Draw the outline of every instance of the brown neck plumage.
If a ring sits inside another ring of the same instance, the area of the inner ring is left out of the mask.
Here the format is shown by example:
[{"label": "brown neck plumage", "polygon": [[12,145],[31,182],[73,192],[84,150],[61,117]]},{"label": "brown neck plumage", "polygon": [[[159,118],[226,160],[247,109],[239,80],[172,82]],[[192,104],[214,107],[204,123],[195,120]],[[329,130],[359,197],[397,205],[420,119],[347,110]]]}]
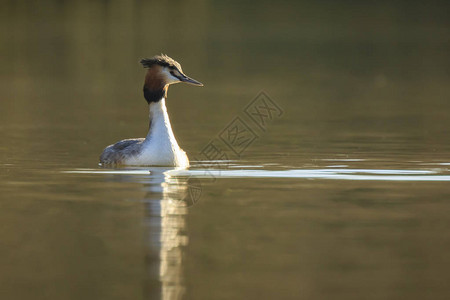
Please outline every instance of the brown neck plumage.
[{"label": "brown neck plumage", "polygon": [[143,91],[144,91],[144,96],[148,103],[157,102],[163,98],[167,96],[167,92],[168,86],[166,83],[164,78],[161,73],[161,66],[156,65],[148,69],[145,79]]}]

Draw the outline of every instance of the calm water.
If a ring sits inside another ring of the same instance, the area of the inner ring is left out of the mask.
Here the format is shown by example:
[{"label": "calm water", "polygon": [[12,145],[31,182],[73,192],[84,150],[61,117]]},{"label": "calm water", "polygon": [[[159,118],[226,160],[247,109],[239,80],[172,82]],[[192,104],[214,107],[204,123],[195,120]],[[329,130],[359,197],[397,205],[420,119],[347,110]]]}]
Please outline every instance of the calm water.
[{"label": "calm water", "polygon": [[[263,1],[259,3],[204,1],[154,4],[138,2],[45,1],[39,4],[1,1],[0,8],[0,53],[4,59],[0,71],[0,299],[449,299],[450,199],[450,73],[448,4],[404,2],[351,3],[282,2],[277,5]],[[146,136],[148,110],[140,91],[144,73],[138,59],[164,52],[181,61],[185,73],[203,82],[206,87],[198,88],[180,84],[169,89],[168,107],[177,140],[193,161],[190,170],[159,168],[101,168],[97,160],[104,146],[124,138]],[[236,124],[248,130],[246,137],[227,147]],[[254,114],[256,106],[266,116],[263,126]],[[263,103],[258,95],[263,90],[267,95]],[[220,151],[212,152],[211,141]],[[264,103],[274,110],[261,108]]]}]

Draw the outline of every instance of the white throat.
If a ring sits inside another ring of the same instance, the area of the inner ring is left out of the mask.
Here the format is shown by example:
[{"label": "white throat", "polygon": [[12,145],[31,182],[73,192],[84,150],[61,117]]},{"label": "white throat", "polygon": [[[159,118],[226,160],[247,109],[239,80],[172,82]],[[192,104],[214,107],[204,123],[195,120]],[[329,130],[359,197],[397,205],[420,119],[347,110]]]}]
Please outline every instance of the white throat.
[{"label": "white throat", "polygon": [[143,143],[141,153],[134,157],[132,163],[130,164],[145,165],[176,166],[177,167],[189,167],[189,162],[187,156],[183,150],[179,146],[173,133],[165,102],[164,96],[159,102],[151,102],[149,106],[149,114],[150,122],[149,131]]},{"label": "white throat", "polygon": [[149,116],[150,122],[149,131],[145,140],[145,142],[155,141],[166,142],[171,142],[171,145],[178,147],[178,144],[176,140],[172,130],[170,121],[165,103],[165,98],[163,98],[159,101],[150,103],[149,108]]}]

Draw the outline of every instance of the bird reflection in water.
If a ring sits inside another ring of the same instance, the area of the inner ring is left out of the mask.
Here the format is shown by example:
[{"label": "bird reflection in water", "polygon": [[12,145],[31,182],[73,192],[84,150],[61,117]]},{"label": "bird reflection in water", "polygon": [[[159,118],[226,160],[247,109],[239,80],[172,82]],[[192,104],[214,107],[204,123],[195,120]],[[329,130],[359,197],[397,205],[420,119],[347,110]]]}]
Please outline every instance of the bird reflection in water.
[{"label": "bird reflection in water", "polygon": [[166,168],[154,167],[149,170],[151,175],[134,177],[134,181],[143,182],[146,193],[144,200],[146,215],[145,219],[147,248],[146,260],[148,273],[148,279],[145,284],[144,299],[181,299],[184,293],[183,264],[183,256],[184,248],[188,242],[186,223],[186,218],[188,207],[193,205],[199,199],[201,192],[200,182],[197,178],[182,176],[174,176],[177,170]]}]

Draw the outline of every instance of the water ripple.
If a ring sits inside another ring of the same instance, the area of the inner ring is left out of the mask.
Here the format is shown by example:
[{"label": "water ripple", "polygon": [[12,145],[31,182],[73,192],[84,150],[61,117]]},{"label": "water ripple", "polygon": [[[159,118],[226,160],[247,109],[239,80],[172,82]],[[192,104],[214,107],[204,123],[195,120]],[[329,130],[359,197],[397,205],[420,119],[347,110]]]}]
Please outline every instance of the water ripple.
[{"label": "water ripple", "polygon": [[[335,180],[382,181],[450,181],[450,175],[446,170],[436,169],[421,170],[391,169],[366,169],[344,168],[310,169],[269,170],[244,168],[239,170],[227,169],[193,169],[189,170],[183,169],[168,169],[166,174],[172,176],[194,176],[200,178],[289,178],[314,179]],[[63,172],[66,173],[91,174],[119,174],[142,175],[148,175],[152,173],[152,168],[148,168],[107,169],[79,169]]]}]

